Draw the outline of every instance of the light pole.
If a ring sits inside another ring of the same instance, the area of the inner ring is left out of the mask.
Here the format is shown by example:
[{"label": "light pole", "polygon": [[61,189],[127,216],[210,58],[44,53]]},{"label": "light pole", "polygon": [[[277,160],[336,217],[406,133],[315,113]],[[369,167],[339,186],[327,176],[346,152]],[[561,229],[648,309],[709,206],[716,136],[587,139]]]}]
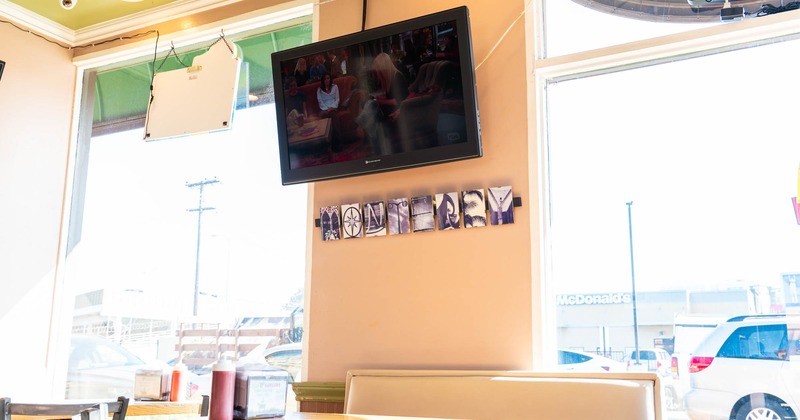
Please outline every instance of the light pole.
[{"label": "light pole", "polygon": [[210,180],[205,179],[201,181],[193,183],[185,183],[188,188],[199,187],[199,196],[198,207],[193,209],[186,209],[190,212],[196,211],[198,216],[197,221],[196,257],[195,266],[194,291],[193,306],[193,315],[198,316],[199,288],[199,266],[200,254],[201,232],[201,228],[202,212],[210,210],[214,210],[214,207],[203,207],[203,193],[205,185],[210,184],[219,183],[218,179],[215,178]]},{"label": "light pole", "polygon": [[633,203],[632,202],[626,202],[628,214],[629,237],[630,251],[630,263],[631,271],[632,293],[633,315],[635,349],[635,364],[640,365],[639,343],[638,336],[637,308],[636,299],[635,276],[634,264],[632,230],[631,207]]},{"label": "light pole", "polygon": [[212,234],[211,237],[217,238],[221,238],[225,240],[226,248],[225,285],[225,308],[227,312],[230,308],[230,269],[231,247],[231,243],[230,238],[226,235],[216,234]]}]

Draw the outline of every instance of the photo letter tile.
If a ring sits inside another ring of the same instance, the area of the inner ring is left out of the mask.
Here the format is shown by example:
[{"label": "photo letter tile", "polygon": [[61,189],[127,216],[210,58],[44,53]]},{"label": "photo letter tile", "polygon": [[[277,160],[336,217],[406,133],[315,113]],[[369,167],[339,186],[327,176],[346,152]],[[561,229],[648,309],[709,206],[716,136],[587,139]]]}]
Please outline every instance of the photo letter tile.
[{"label": "photo letter tile", "polygon": [[511,186],[504,186],[500,187],[493,187],[488,189],[488,198],[490,218],[490,223],[493,225],[514,224],[514,218],[513,209],[514,211],[512,190]]},{"label": "photo letter tile", "polygon": [[328,241],[336,240],[340,239],[340,225],[339,206],[320,207],[320,219],[322,231],[322,241]]},{"label": "photo letter tile", "polygon": [[434,230],[434,225],[433,198],[430,194],[426,196],[414,197],[411,200],[411,207],[413,226],[413,232],[428,232]]},{"label": "photo letter tile", "polygon": [[403,234],[411,233],[409,214],[409,201],[406,197],[388,200],[387,205],[388,223],[389,235]]},{"label": "photo letter tile", "polygon": [[342,227],[343,237],[345,239],[360,238],[364,236],[363,220],[362,216],[360,203],[355,203],[353,204],[345,204],[341,206]]},{"label": "photo letter tile", "polygon": [[451,192],[449,193],[444,193],[436,194],[437,224],[439,230],[444,230],[459,229],[460,227],[459,205],[460,201],[458,192]]},{"label": "photo letter tile", "polygon": [[365,231],[367,237],[382,236],[386,236],[386,215],[384,203],[383,201],[377,201],[375,202],[365,203],[363,215]]},{"label": "photo letter tile", "polygon": [[461,192],[464,223],[464,228],[482,227],[486,226],[486,208],[484,190],[482,189],[474,189]]}]

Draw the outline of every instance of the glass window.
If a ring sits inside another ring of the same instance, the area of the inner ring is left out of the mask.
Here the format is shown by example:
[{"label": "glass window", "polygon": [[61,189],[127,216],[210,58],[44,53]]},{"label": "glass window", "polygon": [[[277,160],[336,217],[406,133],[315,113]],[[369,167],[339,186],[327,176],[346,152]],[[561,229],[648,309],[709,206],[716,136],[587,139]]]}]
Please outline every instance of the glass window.
[{"label": "glass window", "polygon": [[91,337],[75,336],[71,341],[70,351],[71,357],[69,361],[70,369],[74,369],[78,370],[94,367],[104,367],[134,365],[141,364],[141,360],[125,349],[110,342],[104,342],[97,338]]},{"label": "glass window", "polygon": [[[538,93],[546,105],[539,110],[545,122],[540,150],[544,161],[546,280],[553,293],[557,347],[597,349],[597,353],[622,361],[640,347],[642,357],[673,339],[679,326],[698,326],[698,334],[672,353],[673,372],[665,372],[675,383],[666,405],[674,418],[685,418],[691,377],[688,368],[692,353],[718,323],[739,315],[797,313],[796,286],[800,271],[796,258],[799,250],[797,193],[800,143],[796,141],[793,105],[800,88],[790,83],[764,84],[747,82],[799,68],[790,58],[799,46],[798,36],[770,27],[771,20],[745,22],[720,31],[726,40],[707,47],[705,52],[683,50],[680,41],[699,41],[708,31],[684,23],[680,37],[649,38],[645,42],[626,44],[611,31],[593,31],[591,37],[575,37],[575,33],[585,33],[578,22],[567,19],[547,24],[547,47],[579,40],[558,55],[615,44],[615,55],[605,55],[607,50],[588,51],[573,60],[537,60]],[[785,327],[760,327],[736,333],[719,357],[783,360],[792,348]],[[754,41],[739,30],[750,25],[762,31],[764,39]],[[742,378],[745,361],[732,359],[724,363]],[[585,7],[573,2],[547,2],[548,14],[561,7]],[[675,51],[672,57],[650,56],[648,47]],[[734,392],[724,380],[711,389],[715,392]],[[719,416],[728,417],[734,407],[719,407]],[[658,34],[630,31],[644,39]],[[616,62],[616,53],[627,58]],[[640,53],[636,63],[627,61]],[[593,63],[605,61],[600,68]]]},{"label": "glass window", "polygon": [[559,358],[559,364],[570,364],[581,363],[589,361],[590,359],[589,355],[584,355],[577,353],[566,351],[558,350]]},{"label": "glass window", "polygon": [[[799,67],[789,59],[799,41],[789,41],[573,80],[550,83],[547,87],[551,254],[552,262],[552,284],[558,296],[603,296],[609,299],[559,299],[558,310],[563,322],[578,326],[594,320],[602,308],[604,323],[591,323],[609,345],[623,322],[632,345],[632,286],[636,288],[636,304],[646,323],[653,325],[655,313],[668,315],[660,321],[666,326],[640,338],[648,342],[671,331],[674,313],[714,314],[722,317],[753,313],[782,312],[785,308],[785,273],[797,271],[796,254],[800,249],[792,198],[797,195],[797,170],[800,159],[800,142],[795,141],[792,105],[800,89],[790,82],[777,88],[731,90],[744,77],[756,78],[777,68],[787,72]],[[716,74],[713,81],[696,76],[700,74]],[[562,343],[594,348],[595,344]]]},{"label": "glass window", "polygon": [[719,357],[743,358],[756,359],[783,359],[785,356],[785,351],[787,339],[786,325],[765,325],[737,328],[730,336],[721,347],[717,355]]},{"label": "glass window", "polygon": [[787,331],[787,357],[800,355],[800,326],[792,324],[788,326]]},{"label": "glass window", "polygon": [[152,68],[162,72],[180,68],[194,57],[207,51],[209,45],[198,44],[167,60],[142,57],[142,63],[100,70],[96,76],[93,136],[82,144],[85,151],[77,161],[77,179],[85,178],[85,186],[74,194],[73,213],[70,223],[70,247],[64,278],[74,307],[72,319],[73,343],[67,375],[66,398],[115,398],[120,395],[132,397],[136,369],[159,367],[166,369],[181,360],[193,373],[193,396],[210,393],[209,364],[221,358],[236,358],[259,345],[276,346],[303,335],[293,329],[293,314],[302,303],[305,269],[307,209],[307,185],[281,186],[270,58],[271,51],[310,42],[310,23],[279,30],[233,39],[243,57],[238,98],[230,130],[144,142],[144,125]]},{"label": "glass window", "polygon": [[[657,358],[655,352],[651,351],[639,351],[638,355],[640,360],[656,360]],[[630,358],[631,360],[636,359],[637,354],[635,350],[633,353],[632,351]]]},{"label": "glass window", "polygon": [[719,23],[719,7],[710,7],[702,9],[692,9],[685,0],[657,4],[651,1],[647,7],[640,2],[586,1],[582,0],[566,1],[562,0],[545,1],[544,23],[546,57],[552,57],[585,51],[698,29]]},{"label": "glass window", "polygon": [[301,369],[302,357],[302,350],[287,350],[285,351],[279,351],[265,356],[265,360],[266,364],[284,369],[288,371],[293,379],[297,380]]}]

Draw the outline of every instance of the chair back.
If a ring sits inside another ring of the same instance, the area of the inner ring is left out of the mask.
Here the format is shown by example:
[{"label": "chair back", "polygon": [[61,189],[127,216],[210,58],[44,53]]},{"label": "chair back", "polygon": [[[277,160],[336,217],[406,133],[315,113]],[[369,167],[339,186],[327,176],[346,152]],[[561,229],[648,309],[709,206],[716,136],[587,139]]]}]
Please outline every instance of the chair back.
[{"label": "chair back", "polygon": [[124,420],[126,415],[129,401],[127,397],[120,396],[116,401],[102,402],[58,403],[13,403],[10,398],[0,398],[0,410],[2,410],[2,420],[13,420],[13,417],[45,417],[49,419],[69,419],[92,420],[96,419],[105,420],[113,413],[113,420]]},{"label": "chair back", "polygon": [[[155,401],[135,401],[129,405],[127,412],[127,420],[131,420],[140,416],[147,416],[153,418],[158,418],[158,416],[174,416],[178,415],[185,416],[189,416],[196,415],[200,417],[209,417],[210,399],[208,395],[202,395],[202,401],[193,400],[177,402]],[[164,417],[165,419],[174,417]]]},{"label": "chair back", "polygon": [[134,401],[131,405],[127,397],[119,397],[117,401],[95,402],[37,404],[25,403],[14,403],[8,398],[0,398],[0,409],[2,413],[0,420],[78,420],[79,415],[81,420],[108,420],[109,415],[113,415],[113,420],[130,420],[138,416],[156,416],[197,415],[201,417],[207,417],[209,413],[209,395],[203,395],[200,401],[195,400],[179,402],[153,401]]}]

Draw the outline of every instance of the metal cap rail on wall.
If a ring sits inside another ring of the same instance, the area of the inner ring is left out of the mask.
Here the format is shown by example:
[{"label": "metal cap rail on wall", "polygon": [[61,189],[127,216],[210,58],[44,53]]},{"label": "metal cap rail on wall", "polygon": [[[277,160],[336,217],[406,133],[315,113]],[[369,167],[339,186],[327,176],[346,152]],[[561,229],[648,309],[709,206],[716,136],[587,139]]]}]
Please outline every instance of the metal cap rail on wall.
[{"label": "metal cap rail on wall", "polygon": [[461,218],[463,213],[463,228],[483,227],[489,225],[514,224],[513,208],[522,206],[522,197],[513,197],[511,186],[488,187],[486,195],[483,189],[472,189],[459,192],[441,193],[408,198],[404,197],[372,202],[345,204],[320,208],[320,218],[315,219],[315,227],[322,228],[322,241],[378,236],[392,235],[458,229],[462,227]]}]

